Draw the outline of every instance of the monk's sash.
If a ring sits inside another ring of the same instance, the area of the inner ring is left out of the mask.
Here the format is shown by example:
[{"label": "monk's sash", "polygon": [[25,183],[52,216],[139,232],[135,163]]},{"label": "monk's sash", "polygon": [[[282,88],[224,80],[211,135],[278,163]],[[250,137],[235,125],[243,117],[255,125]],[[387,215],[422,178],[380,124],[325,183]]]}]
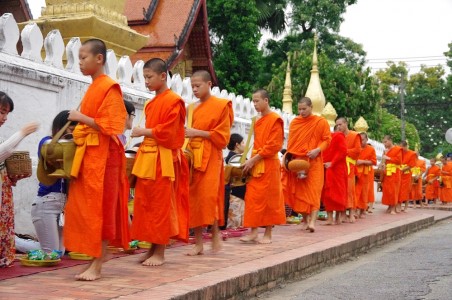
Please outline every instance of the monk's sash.
[{"label": "monk's sash", "polygon": [[[254,165],[250,172],[251,176],[255,177],[259,177],[263,174],[265,173],[265,163],[263,157],[261,160]],[[258,154],[261,149],[257,149],[252,151],[252,157]],[[270,159],[278,159],[278,154],[274,154],[276,155]]]},{"label": "monk's sash", "polygon": [[140,178],[145,179],[156,180],[157,159],[160,154],[160,158],[162,173],[162,177],[168,177],[171,181],[175,181],[175,174],[173,162],[172,150],[164,147],[156,142],[155,139],[146,137],[143,141],[138,151],[138,154],[132,170],[132,174]]},{"label": "monk's sash", "polygon": [[73,133],[73,140],[77,147],[75,153],[71,170],[71,176],[77,179],[80,169],[85,153],[87,146],[99,146],[99,131],[96,130],[84,124],[79,124],[76,128]]},{"label": "monk's sash", "polygon": [[411,169],[412,173],[412,175],[419,176],[421,175],[421,168],[419,167],[415,167]]},{"label": "monk's sash", "polygon": [[348,173],[346,174],[350,175],[351,168],[350,165],[351,165],[355,166],[356,164],[356,160],[352,159],[352,158],[347,156],[346,158],[347,170]]},{"label": "monk's sash", "polygon": [[441,176],[442,180],[442,181],[444,188],[452,188],[452,178],[451,176],[447,176],[443,175]]},{"label": "monk's sash", "polygon": [[199,169],[202,167],[202,163],[204,146],[204,139],[200,137],[192,137],[189,143],[190,147],[190,148],[193,153],[194,160],[193,165],[194,169]]},{"label": "monk's sash", "polygon": [[392,164],[387,164],[386,167],[386,176],[390,176],[398,171],[396,170],[399,169],[400,169],[400,165]]}]

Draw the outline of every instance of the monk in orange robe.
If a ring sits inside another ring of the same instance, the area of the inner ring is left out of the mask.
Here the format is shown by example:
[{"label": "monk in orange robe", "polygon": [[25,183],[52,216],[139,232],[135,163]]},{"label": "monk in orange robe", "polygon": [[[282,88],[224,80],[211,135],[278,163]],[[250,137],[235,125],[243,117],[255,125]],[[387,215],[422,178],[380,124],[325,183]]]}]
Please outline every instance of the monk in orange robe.
[{"label": "monk in orange robe", "polygon": [[117,136],[123,132],[126,122],[127,114],[119,85],[109,77],[102,72],[106,57],[106,46],[101,40],[91,39],[83,43],[79,53],[81,70],[84,75],[91,75],[92,83],[89,87],[82,101],[80,111],[71,110],[67,119],[79,122],[73,132],[74,141],[77,147],[71,172],[72,177],[68,194],[68,199],[65,209],[64,241],[66,248],[72,251],[80,252],[94,257],[88,269],[75,277],[79,280],[92,281],[101,277],[101,268],[106,255],[108,242],[113,245],[128,248],[129,237],[128,232],[128,217],[127,213],[128,185],[125,173],[125,155],[123,147]]},{"label": "monk in orange robe", "polygon": [[[416,162],[416,166],[412,169],[413,182],[411,191],[410,200],[411,198],[414,202],[414,207],[417,207],[416,202],[417,201],[421,202],[420,203],[421,209],[424,205],[423,199],[422,184],[422,176],[425,171],[426,171],[426,164],[424,159],[421,159],[417,158]],[[419,157],[419,153],[416,153],[418,157]]]},{"label": "monk in orange robe", "polygon": [[196,71],[191,78],[191,83],[194,95],[201,100],[194,107],[192,128],[187,128],[185,132],[190,141],[188,147],[192,152],[194,157],[192,179],[190,186],[189,204],[190,210],[189,226],[194,229],[196,244],[187,255],[203,254],[202,227],[212,225],[212,249],[215,253],[221,249],[221,239],[218,226],[224,225],[224,171],[222,150],[228,144],[230,136],[230,130],[233,123],[233,113],[231,100],[220,99],[210,94],[210,89],[212,84],[210,74],[206,71]]},{"label": "monk in orange robe", "polygon": [[[369,171],[369,175],[368,202],[368,206],[367,213],[373,213],[373,206],[375,202],[375,169],[373,166]],[[373,147],[369,142],[368,145],[369,146]],[[375,152],[375,147],[374,150]]]},{"label": "monk in orange robe", "polygon": [[448,159],[450,157],[452,157],[452,153],[449,153],[447,159],[446,157],[442,157],[441,160],[442,164],[441,171],[441,180],[439,197],[442,204],[447,204],[452,202],[452,160]]},{"label": "monk in orange robe", "polygon": [[355,179],[356,170],[355,172],[356,161],[358,158],[361,151],[361,144],[360,135],[356,132],[348,129],[348,121],[343,117],[341,117],[336,120],[336,125],[338,126],[338,130],[344,133],[346,138],[347,146],[347,159],[346,157],[348,176],[348,186],[347,193],[348,191],[347,203],[346,208],[349,209],[349,220],[351,223],[355,222],[356,199],[356,190],[355,186],[356,178]]},{"label": "monk in orange robe", "polygon": [[[251,179],[247,184],[247,188],[245,199],[244,226],[252,228],[251,233],[239,240],[244,242],[255,241],[262,244],[269,244],[272,240],[272,229],[273,225],[286,224],[284,201],[281,183],[280,160],[279,161],[278,153],[282,147],[284,139],[284,129],[283,120],[275,113],[270,110],[269,101],[269,96],[266,90],[261,89],[254,92],[252,98],[255,109],[260,115],[254,126],[254,144],[251,158],[244,163],[242,171],[246,174],[251,173]],[[263,238],[258,240],[258,226],[265,226],[265,232]]]},{"label": "monk in orange robe", "polygon": [[329,146],[322,154],[325,170],[325,179],[322,194],[322,201],[326,211],[327,211],[327,221],[326,225],[332,225],[334,222],[333,213],[336,212],[336,224],[341,224],[343,216],[345,213],[347,198],[347,168],[346,164],[347,148],[345,137],[343,133],[337,130],[338,126],[335,126],[331,141]]},{"label": "monk in orange robe", "polygon": [[388,209],[387,212],[391,214],[396,214],[396,205],[398,204],[399,190],[400,192],[401,177],[400,166],[402,163],[402,148],[393,144],[392,136],[386,135],[383,139],[382,143],[383,143],[386,149],[381,159],[384,160],[384,169],[382,187],[383,185],[382,204],[384,205],[388,205]]},{"label": "monk in orange robe", "polygon": [[371,176],[373,168],[377,161],[375,149],[367,143],[368,141],[368,137],[366,133],[362,132],[361,134],[360,132],[362,149],[358,158],[356,165],[356,172],[357,177],[356,188],[356,206],[358,210],[358,217],[363,218],[368,207],[368,201],[369,189],[372,188],[373,190],[373,182],[374,178]]},{"label": "monk in orange robe", "polygon": [[299,116],[292,120],[289,129],[288,145],[286,155],[289,153],[296,159],[301,159],[309,161],[310,165],[307,174],[301,174],[283,169],[283,189],[285,201],[293,210],[303,215],[303,220],[307,225],[306,229],[311,232],[315,232],[315,222],[317,218],[317,213],[320,208],[320,201],[324,180],[324,167],[321,152],[325,150],[329,145],[331,141],[331,135],[329,125],[325,118],[318,116],[312,114],[312,102],[310,98],[304,97],[298,102],[298,110]]},{"label": "monk in orange robe", "polygon": [[131,234],[133,239],[151,242],[151,247],[142,259],[142,264],[146,266],[156,266],[164,264],[164,254],[166,246],[172,238],[188,242],[188,184],[189,180],[188,165],[181,149],[184,142],[184,128],[186,111],[184,102],[180,96],[168,89],[167,83],[167,65],[163,60],[155,58],[146,62],[143,68],[143,72],[147,88],[157,94],[145,107],[146,123],[144,128],[137,127],[133,128],[131,137],[145,137],[139,148],[132,172],[137,177],[135,189],[134,208],[134,215]]},{"label": "monk in orange robe", "polygon": [[430,164],[431,164],[427,171],[426,180],[427,182],[425,190],[425,198],[427,202],[432,201],[436,202],[439,196],[439,184],[438,179],[440,175],[440,169],[438,165],[436,165],[436,161],[435,158],[431,158],[433,159],[430,159]]},{"label": "monk in orange robe", "polygon": [[[400,144],[403,150],[402,158],[401,173],[401,185],[399,193],[398,205],[396,208],[398,212],[400,208],[401,211],[406,212],[408,208],[408,203],[410,199],[412,184],[412,174],[411,169],[415,167],[416,165],[417,156],[416,152],[408,149],[408,145],[406,141],[402,141]],[[404,208],[401,208],[401,203],[405,203]]]}]

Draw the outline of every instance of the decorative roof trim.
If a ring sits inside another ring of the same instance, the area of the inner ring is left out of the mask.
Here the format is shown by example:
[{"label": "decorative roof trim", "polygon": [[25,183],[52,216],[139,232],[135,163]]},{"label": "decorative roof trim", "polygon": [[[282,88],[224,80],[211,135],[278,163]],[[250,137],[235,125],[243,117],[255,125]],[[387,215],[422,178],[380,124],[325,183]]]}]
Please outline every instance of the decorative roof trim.
[{"label": "decorative roof trim", "polygon": [[160,0],[152,0],[144,16],[145,20],[148,22],[150,22],[152,18],[153,17],[158,5],[159,1]]}]

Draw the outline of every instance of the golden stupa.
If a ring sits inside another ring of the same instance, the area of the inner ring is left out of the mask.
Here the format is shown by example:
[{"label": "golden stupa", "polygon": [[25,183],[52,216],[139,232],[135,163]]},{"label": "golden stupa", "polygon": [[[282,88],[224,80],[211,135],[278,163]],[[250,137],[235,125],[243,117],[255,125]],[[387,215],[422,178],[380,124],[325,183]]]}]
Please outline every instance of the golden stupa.
[{"label": "golden stupa", "polygon": [[326,102],[324,94],[321,86],[318,66],[317,49],[316,51],[318,38],[316,34],[314,37],[314,48],[311,75],[308,87],[305,96],[310,98],[312,100],[313,108],[313,114],[320,116],[324,108]]},{"label": "golden stupa", "polygon": [[293,114],[292,106],[293,102],[292,95],[291,72],[290,65],[290,55],[289,53],[287,64],[285,81],[283,93],[283,98],[282,103],[283,101],[282,111],[287,113],[289,114]]},{"label": "golden stupa", "polygon": [[325,106],[323,110],[321,115],[327,120],[330,127],[334,127],[336,118],[337,118],[337,113],[335,109],[331,103],[329,101]]},{"label": "golden stupa", "polygon": [[367,132],[368,128],[369,128],[366,120],[361,116],[357,121],[354,126],[355,131],[360,132]]}]

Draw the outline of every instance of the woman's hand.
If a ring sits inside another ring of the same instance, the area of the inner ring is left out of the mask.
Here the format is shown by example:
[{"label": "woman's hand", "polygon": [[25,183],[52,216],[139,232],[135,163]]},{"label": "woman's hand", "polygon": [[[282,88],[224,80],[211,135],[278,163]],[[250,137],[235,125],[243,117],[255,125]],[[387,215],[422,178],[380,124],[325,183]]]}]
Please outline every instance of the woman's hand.
[{"label": "woman's hand", "polygon": [[24,136],[27,136],[32,133],[36,131],[39,127],[39,123],[37,122],[32,122],[27,124],[23,127],[22,127],[21,131]]}]

